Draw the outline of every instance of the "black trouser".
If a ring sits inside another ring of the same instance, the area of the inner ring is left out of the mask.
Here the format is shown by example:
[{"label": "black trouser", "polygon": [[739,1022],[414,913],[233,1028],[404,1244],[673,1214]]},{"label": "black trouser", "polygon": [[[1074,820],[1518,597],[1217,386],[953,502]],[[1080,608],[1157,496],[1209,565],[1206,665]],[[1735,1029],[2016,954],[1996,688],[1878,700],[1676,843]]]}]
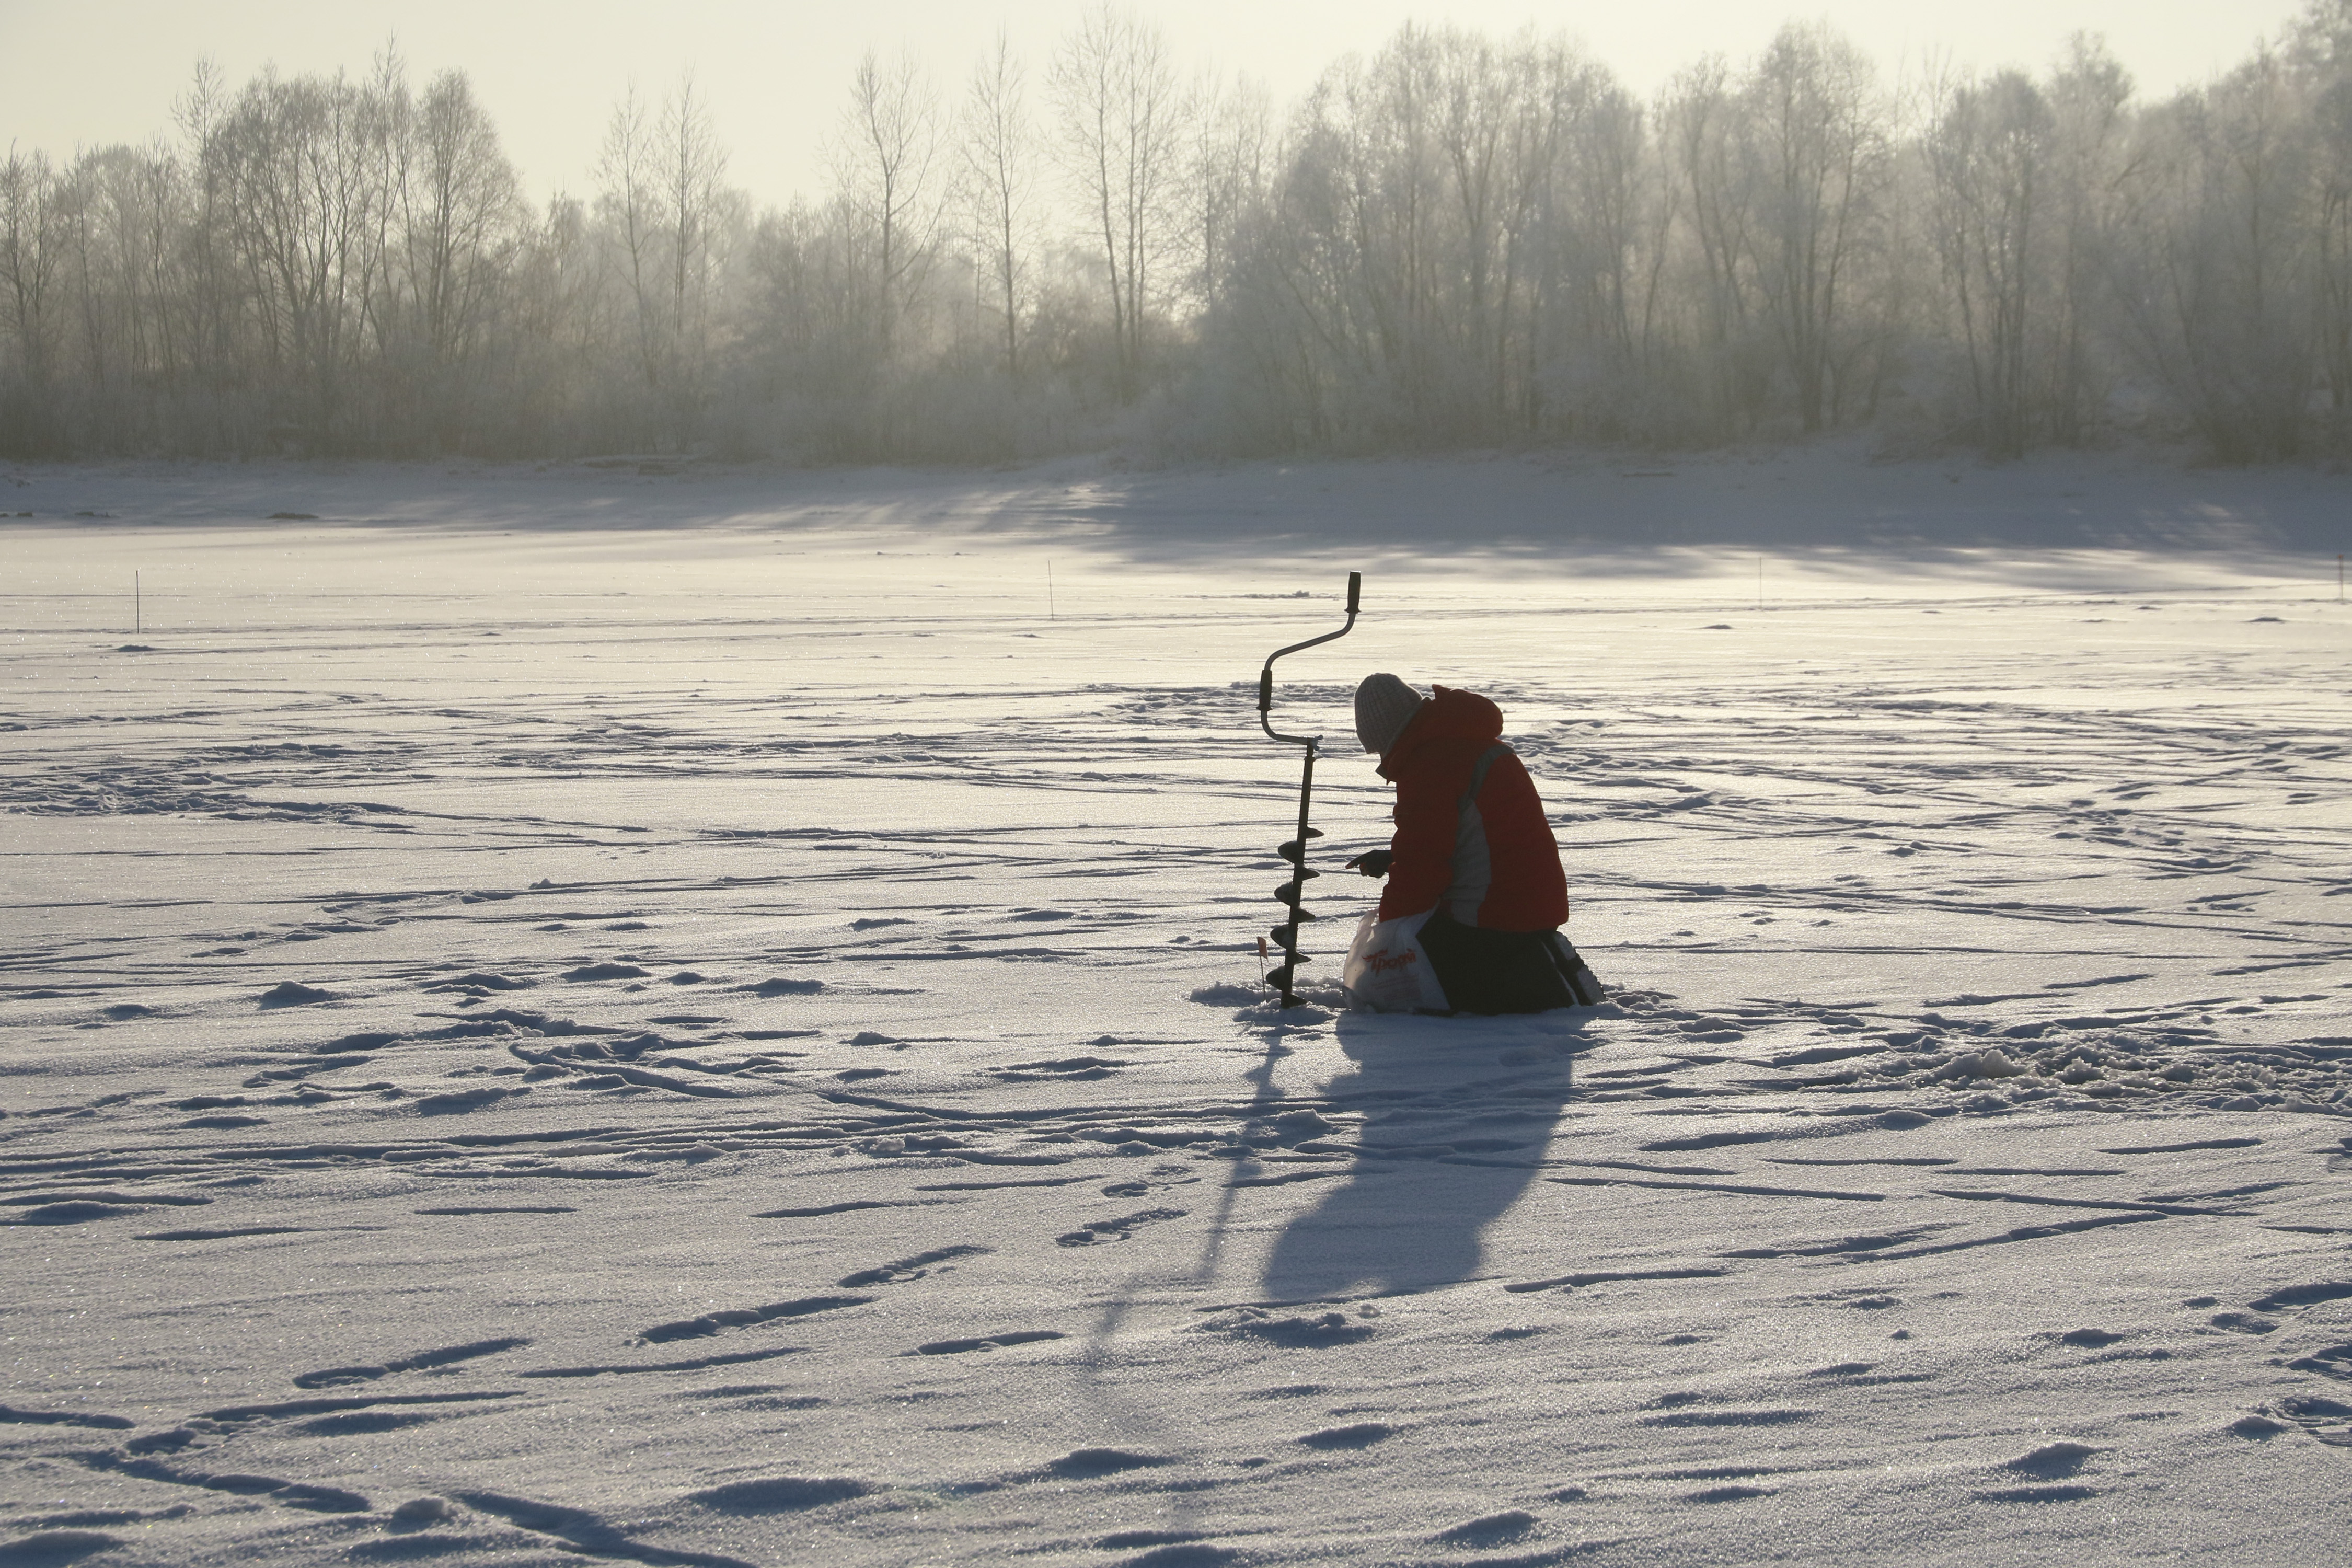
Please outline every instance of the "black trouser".
[{"label": "black trouser", "polygon": [[1526,932],[1503,931],[1461,924],[1441,908],[1422,927],[1418,937],[1455,1012],[1486,1015],[1537,1013],[1560,1007],[1595,1005],[1602,999],[1600,985],[1573,947],[1557,929]]}]

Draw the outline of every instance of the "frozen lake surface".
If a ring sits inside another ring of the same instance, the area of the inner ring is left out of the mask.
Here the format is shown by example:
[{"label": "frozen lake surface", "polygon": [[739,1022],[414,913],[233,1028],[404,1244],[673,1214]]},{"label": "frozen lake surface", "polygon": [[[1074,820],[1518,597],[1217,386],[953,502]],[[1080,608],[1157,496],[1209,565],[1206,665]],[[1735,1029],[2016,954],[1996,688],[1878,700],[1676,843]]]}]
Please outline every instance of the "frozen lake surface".
[{"label": "frozen lake surface", "polygon": [[[2333,568],[2347,480],[2065,464],[1839,466],[1802,458],[1640,466],[1496,460],[1120,472],[1085,463],[992,475],[307,468],[17,469],[1,488],[6,690],[0,694],[0,1563],[1637,1563],[2322,1561],[2352,1537],[2352,668]],[[1615,994],[1611,1005],[1517,1020],[1366,1016],[1337,1006],[1338,950],[1375,889],[1338,867],[1385,837],[1386,793],[1350,738],[1348,693],[1372,668],[1489,693],[1551,808],[1576,908],[1570,932]],[[1256,985],[1298,762],[1255,730],[1255,674],[1271,647],[1334,628],[1346,571],[1367,574],[1358,631],[1278,666],[1277,721],[1332,737],[1318,774],[1314,1005],[1277,1015]]]}]

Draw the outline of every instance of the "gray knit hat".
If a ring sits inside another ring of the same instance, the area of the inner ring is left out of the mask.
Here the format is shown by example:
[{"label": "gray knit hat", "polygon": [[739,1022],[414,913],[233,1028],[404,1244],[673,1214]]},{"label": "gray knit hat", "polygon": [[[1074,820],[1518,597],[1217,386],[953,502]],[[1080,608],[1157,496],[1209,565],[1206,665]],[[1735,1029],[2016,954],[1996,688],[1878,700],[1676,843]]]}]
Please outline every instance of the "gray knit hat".
[{"label": "gray knit hat", "polygon": [[1423,697],[1395,675],[1382,672],[1365,677],[1354,694],[1354,709],[1357,732],[1366,752],[1386,753],[1394,744],[1420,708]]}]

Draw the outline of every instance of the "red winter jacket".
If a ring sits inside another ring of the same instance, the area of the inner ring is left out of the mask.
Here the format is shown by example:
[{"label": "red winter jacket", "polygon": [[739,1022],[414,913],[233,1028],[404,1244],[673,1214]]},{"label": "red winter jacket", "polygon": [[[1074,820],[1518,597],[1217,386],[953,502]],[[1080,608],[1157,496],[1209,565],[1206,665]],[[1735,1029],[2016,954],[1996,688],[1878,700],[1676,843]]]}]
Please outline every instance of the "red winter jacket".
[{"label": "red winter jacket", "polygon": [[1564,924],[1569,913],[1564,875],[1557,847],[1534,785],[1517,756],[1500,742],[1502,714],[1492,701],[1475,693],[1437,686],[1402,733],[1377,770],[1397,785],[1391,864],[1378,914],[1384,921],[1440,905],[1463,924],[1509,931],[1542,931]]}]

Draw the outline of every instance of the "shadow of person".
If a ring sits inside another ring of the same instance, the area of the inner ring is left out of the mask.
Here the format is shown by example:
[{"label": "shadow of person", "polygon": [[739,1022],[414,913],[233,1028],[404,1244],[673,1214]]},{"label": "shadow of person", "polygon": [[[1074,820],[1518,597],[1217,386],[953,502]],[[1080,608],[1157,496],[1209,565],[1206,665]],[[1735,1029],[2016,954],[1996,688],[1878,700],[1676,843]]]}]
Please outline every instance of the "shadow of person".
[{"label": "shadow of person", "polygon": [[[1597,1041],[1585,1032],[1594,1015],[1583,1008],[1531,1016],[1485,1018],[1349,1014],[1336,1021],[1337,1038],[1353,1068],[1323,1086],[1328,1112],[1362,1115],[1350,1167],[1312,1209],[1288,1224],[1270,1254],[1262,1288],[1271,1300],[1298,1301],[1423,1290],[1469,1279],[1479,1272],[1484,1228],[1507,1212],[1540,1168],[1546,1148],[1573,1091],[1573,1056]],[[1345,1142],[1344,1130],[1321,1142]]]}]

